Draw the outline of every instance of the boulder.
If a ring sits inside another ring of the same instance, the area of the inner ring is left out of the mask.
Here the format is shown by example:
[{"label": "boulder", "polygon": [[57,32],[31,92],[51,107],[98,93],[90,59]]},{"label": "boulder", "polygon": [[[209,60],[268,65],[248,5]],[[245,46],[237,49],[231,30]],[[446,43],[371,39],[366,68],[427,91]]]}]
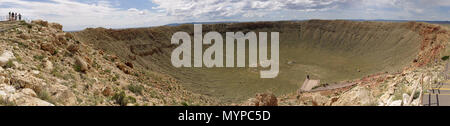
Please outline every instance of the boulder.
[{"label": "boulder", "polygon": [[79,66],[81,71],[80,72],[86,73],[87,72],[89,68],[88,64],[84,61],[85,60],[78,56],[75,58],[76,62],[75,61],[76,65],[78,65]]},{"label": "boulder", "polygon": [[8,51],[4,51],[0,56],[0,66],[4,66],[5,65],[11,60],[15,59],[15,58],[14,54],[10,51],[6,50]]},{"label": "boulder", "polygon": [[52,44],[48,43],[42,43],[41,45],[41,49],[48,52],[53,55],[57,53],[56,50]]},{"label": "boulder", "polygon": [[122,71],[127,74],[131,74],[132,72],[128,69],[126,65],[120,62],[116,62],[116,64],[117,68],[118,68]]},{"label": "boulder", "polygon": [[0,96],[2,99],[3,100],[14,105],[21,106],[54,106],[54,105],[48,102],[35,97],[36,95],[33,90],[32,90],[28,88],[23,89],[19,92],[13,87],[9,85],[4,84],[0,84]]},{"label": "boulder", "polygon": [[3,95],[8,94],[10,94],[16,92],[16,89],[13,87],[9,85],[4,84],[0,84],[0,91],[4,93],[1,93],[0,92],[0,96],[3,94]]},{"label": "boulder", "polygon": [[23,97],[16,97],[18,98],[11,100],[14,101],[17,106],[54,106],[53,104],[48,102],[35,97],[25,96],[21,96]]},{"label": "boulder", "polygon": [[110,96],[112,96],[114,93],[111,87],[108,86],[104,88],[102,92],[103,95],[107,97]]},{"label": "boulder", "polygon": [[29,88],[25,88],[20,91],[20,92],[28,96],[35,97],[38,95],[34,92],[35,91]]},{"label": "boulder", "polygon": [[53,64],[51,61],[47,60],[45,60],[43,64],[43,65],[45,69],[50,71],[54,69]]},{"label": "boulder", "polygon": [[11,76],[10,80],[10,84],[16,88],[17,89],[29,88],[34,90],[35,91],[40,91],[41,87],[43,87],[46,85],[45,81],[41,79],[36,77],[30,73],[25,71],[18,71],[14,73]]},{"label": "boulder", "polygon": [[397,100],[392,102],[387,106],[401,106],[402,104],[402,100]]},{"label": "boulder", "polygon": [[30,38],[32,37],[28,34],[21,34],[17,37],[25,40],[31,39]]},{"label": "boulder", "polygon": [[63,105],[75,105],[77,101],[77,99],[74,93],[66,86],[59,84],[52,84],[47,90],[49,94],[52,94],[52,97],[57,101]]},{"label": "boulder", "polygon": [[134,68],[133,64],[131,62],[127,62],[124,64],[131,68]]},{"label": "boulder", "polygon": [[61,24],[55,23],[50,23],[47,25],[51,28],[55,29],[59,31],[62,31],[63,26]]},{"label": "boulder", "polygon": [[76,44],[72,44],[68,46],[67,49],[69,52],[73,53],[77,53],[79,50],[79,46],[75,45]]},{"label": "boulder", "polygon": [[256,96],[256,100],[254,104],[256,106],[278,106],[278,101],[275,95],[271,93],[265,93],[261,94],[257,94]]},{"label": "boulder", "polygon": [[341,95],[339,99],[332,105],[341,106],[346,106],[363,105],[367,105],[371,104],[374,100],[372,98],[369,90],[365,87],[358,86],[354,88],[353,88],[350,90]]},{"label": "boulder", "polygon": [[410,97],[408,94],[405,93],[402,95],[403,99],[402,98],[403,105],[407,105]]}]

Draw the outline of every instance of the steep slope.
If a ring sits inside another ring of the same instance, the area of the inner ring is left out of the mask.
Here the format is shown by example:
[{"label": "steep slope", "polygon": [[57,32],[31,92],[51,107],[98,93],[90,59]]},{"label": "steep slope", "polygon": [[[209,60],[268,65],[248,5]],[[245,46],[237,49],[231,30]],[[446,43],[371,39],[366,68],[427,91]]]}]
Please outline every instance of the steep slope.
[{"label": "steep slope", "polygon": [[[167,75],[156,72],[148,71],[143,71],[134,67],[132,63],[120,59],[116,56],[94,48],[88,43],[74,39],[71,33],[66,33],[62,31],[62,26],[55,23],[49,23],[45,21],[38,20],[31,23],[19,22],[0,22],[0,28],[5,30],[0,32],[0,53],[1,57],[0,78],[0,105],[17,105],[21,106],[32,105],[114,105],[189,105],[193,104],[198,105],[202,105],[219,104],[211,98],[184,90],[175,79]],[[10,27],[12,23],[14,27]]]},{"label": "steep slope", "polygon": [[157,71],[174,77],[186,88],[194,92],[218,98],[227,103],[245,100],[259,92],[271,91],[278,95],[294,92],[299,88],[307,74],[316,79],[320,79],[323,84],[334,84],[342,81],[355,80],[378,73],[398,73],[412,67],[423,66],[440,57],[448,38],[436,34],[448,34],[441,27],[429,24],[412,22],[402,23],[372,22],[310,20],[299,22],[268,22],[213,24],[203,26],[203,33],[210,31],[217,31],[221,33],[242,31],[245,33],[249,31],[260,32],[280,32],[280,75],[274,79],[260,79],[258,69],[250,68],[213,68],[209,69],[203,68],[174,68],[170,63],[170,52],[176,47],[170,44],[171,35],[178,31],[184,31],[193,34],[193,25],[184,25],[172,27],[165,26],[150,28],[128,29],[115,30],[99,28],[73,33],[76,39],[91,44],[95,47],[116,55],[126,61],[130,61],[144,71]]}]

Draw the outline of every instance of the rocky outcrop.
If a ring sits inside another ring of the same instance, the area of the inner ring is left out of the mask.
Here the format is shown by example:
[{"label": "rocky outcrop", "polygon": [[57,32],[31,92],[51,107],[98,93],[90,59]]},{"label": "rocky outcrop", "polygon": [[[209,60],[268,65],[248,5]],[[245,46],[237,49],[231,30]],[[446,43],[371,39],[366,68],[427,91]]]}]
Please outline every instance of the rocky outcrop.
[{"label": "rocky outcrop", "polygon": [[43,26],[43,27],[47,27],[48,26],[48,22],[47,21],[39,20],[34,20],[30,23],[35,24],[37,24]]},{"label": "rocky outcrop", "polygon": [[[9,105],[26,106],[54,106],[54,105],[46,101],[36,98],[36,94],[33,90],[26,88],[19,91],[14,88],[14,87],[4,84],[0,84],[0,100],[1,100],[3,104]],[[0,106],[2,105],[1,103]]]}]

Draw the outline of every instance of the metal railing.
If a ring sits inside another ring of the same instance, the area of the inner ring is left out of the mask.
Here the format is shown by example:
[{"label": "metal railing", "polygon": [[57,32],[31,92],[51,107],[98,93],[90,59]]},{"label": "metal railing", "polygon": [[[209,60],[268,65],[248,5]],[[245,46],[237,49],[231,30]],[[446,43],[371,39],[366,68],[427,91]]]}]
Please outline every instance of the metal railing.
[{"label": "metal railing", "polygon": [[[0,21],[9,21],[9,16],[7,15],[3,16],[0,16]],[[24,21],[28,23],[32,23],[30,22],[34,19],[22,17],[22,21]]]}]

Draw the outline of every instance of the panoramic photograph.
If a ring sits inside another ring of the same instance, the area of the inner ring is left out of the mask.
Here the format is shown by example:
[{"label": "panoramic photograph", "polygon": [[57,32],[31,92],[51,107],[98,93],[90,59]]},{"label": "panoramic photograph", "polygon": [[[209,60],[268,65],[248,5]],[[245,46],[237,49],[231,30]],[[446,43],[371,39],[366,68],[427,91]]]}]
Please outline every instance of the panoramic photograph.
[{"label": "panoramic photograph", "polygon": [[[450,0],[444,0],[49,0],[0,0],[0,106],[180,106],[368,106],[450,106],[449,51],[450,31]],[[191,119],[188,109],[183,109],[175,118],[179,120]],[[270,111],[261,111],[261,120],[270,119]],[[224,112],[224,120],[229,119]]]}]

